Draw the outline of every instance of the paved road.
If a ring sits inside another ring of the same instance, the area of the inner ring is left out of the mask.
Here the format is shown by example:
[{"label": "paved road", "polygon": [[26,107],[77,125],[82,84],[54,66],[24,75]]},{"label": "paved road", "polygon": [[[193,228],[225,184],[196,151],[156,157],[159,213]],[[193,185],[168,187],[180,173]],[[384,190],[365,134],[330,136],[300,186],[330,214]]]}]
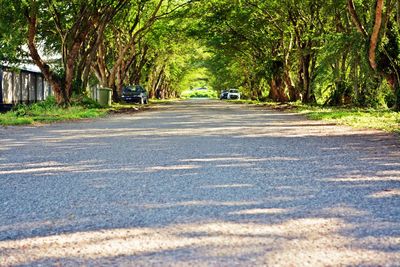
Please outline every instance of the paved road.
[{"label": "paved road", "polygon": [[353,130],[347,127],[339,127],[315,121],[308,121],[296,115],[210,101],[192,101],[161,107],[152,111],[114,116],[94,121],[55,124],[41,127],[11,127],[0,130],[0,266],[64,265],[186,266],[252,266],[257,265],[280,266],[373,265],[400,266],[400,150],[395,137],[378,132]]}]

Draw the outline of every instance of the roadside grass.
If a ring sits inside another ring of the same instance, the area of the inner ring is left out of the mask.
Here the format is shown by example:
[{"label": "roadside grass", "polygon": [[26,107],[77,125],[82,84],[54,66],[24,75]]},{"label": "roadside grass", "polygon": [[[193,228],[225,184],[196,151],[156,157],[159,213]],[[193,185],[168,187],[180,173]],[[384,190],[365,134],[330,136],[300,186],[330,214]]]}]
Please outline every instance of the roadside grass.
[{"label": "roadside grass", "polygon": [[242,100],[233,100],[228,102],[239,104],[250,104],[258,106],[263,106],[279,110],[295,112],[304,115],[308,118],[314,120],[321,120],[341,125],[345,125],[357,128],[365,128],[383,130],[388,132],[400,134],[400,113],[385,109],[355,108],[326,107],[306,105],[298,102],[284,104],[272,102],[264,102],[256,100],[248,100],[244,99]]},{"label": "roadside grass", "polygon": [[273,102],[256,100],[246,99],[241,99],[239,100],[224,100],[224,101],[235,104],[249,104],[261,106],[268,106],[273,107],[279,105],[279,103]]},{"label": "roadside grass", "polygon": [[304,115],[310,119],[327,121],[338,124],[351,126],[357,128],[365,128],[383,130],[389,132],[400,134],[400,113],[389,110],[379,109],[348,108],[339,108],[317,107],[299,105],[293,110]]},{"label": "roadside grass", "polygon": [[124,103],[126,102],[115,103],[113,102],[111,106],[106,109],[111,111],[115,110],[126,109],[137,109],[141,106],[140,104],[132,103]]},{"label": "roadside grass", "polygon": [[95,101],[87,97],[81,97],[73,99],[70,107],[66,108],[59,107],[53,97],[50,97],[44,101],[28,105],[24,104],[20,104],[14,107],[11,111],[4,113],[0,113],[0,126],[10,126],[44,124],[65,121],[78,120],[83,119],[103,117],[108,114],[117,113],[132,113],[151,106],[151,104],[167,104],[177,100],[175,99],[161,100],[150,99],[150,105],[142,105],[131,103],[113,103],[110,107],[104,108]]},{"label": "roadside grass", "polygon": [[25,125],[45,123],[50,123],[62,121],[75,120],[100,117],[107,114],[107,109],[103,109],[96,103],[85,98],[73,101],[71,106],[67,108],[58,107],[54,98],[50,97],[45,101],[29,105],[21,104],[14,107],[11,111],[0,114],[0,125],[4,126],[19,125]]},{"label": "roadside grass", "polygon": [[[19,125],[25,125],[84,119],[102,117],[108,114],[113,113],[134,112],[146,107],[142,105],[123,103],[117,103],[107,108],[101,107],[97,102],[85,97],[74,99],[71,106],[67,108],[58,107],[54,98],[50,97],[45,101],[29,105],[18,105],[10,111],[6,113],[0,113],[0,125],[4,126]],[[400,113],[385,109],[345,108],[313,106],[305,105],[297,102],[293,103],[282,104],[273,102],[264,102],[256,100],[250,100],[242,99],[240,100],[228,100],[228,102],[238,104],[248,104],[266,107],[279,110],[289,110],[304,115],[309,119],[326,121],[338,124],[351,126],[357,128],[368,128],[382,130],[400,134]],[[178,99],[172,99],[164,100],[150,99],[150,108],[152,104],[170,104]]]}]

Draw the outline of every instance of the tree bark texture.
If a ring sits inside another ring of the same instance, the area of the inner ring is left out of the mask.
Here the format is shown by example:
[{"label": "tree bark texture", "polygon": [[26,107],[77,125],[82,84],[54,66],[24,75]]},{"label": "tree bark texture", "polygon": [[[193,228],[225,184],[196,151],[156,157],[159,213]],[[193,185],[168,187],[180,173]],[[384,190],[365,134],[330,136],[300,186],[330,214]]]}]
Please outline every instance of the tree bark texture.
[{"label": "tree bark texture", "polygon": [[370,40],[369,49],[369,59],[370,65],[375,71],[377,70],[376,55],[376,49],[378,42],[382,21],[382,12],[383,8],[384,0],[378,0],[376,1],[375,20],[374,25]]},{"label": "tree bark texture", "polygon": [[361,33],[364,37],[365,38],[367,38],[368,34],[361,22],[357,14],[353,0],[348,0],[348,4],[347,5],[350,16],[352,21],[356,27],[357,31]]},{"label": "tree bark texture", "polygon": [[37,32],[37,17],[35,11],[29,12],[27,9],[26,15],[28,22],[28,46],[30,53],[30,55],[35,64],[38,66],[45,78],[50,84],[55,94],[56,99],[58,104],[62,104],[64,99],[63,100],[63,95],[65,95],[65,91],[62,85],[62,81],[52,72],[49,65],[43,61],[37,49],[35,40]]}]

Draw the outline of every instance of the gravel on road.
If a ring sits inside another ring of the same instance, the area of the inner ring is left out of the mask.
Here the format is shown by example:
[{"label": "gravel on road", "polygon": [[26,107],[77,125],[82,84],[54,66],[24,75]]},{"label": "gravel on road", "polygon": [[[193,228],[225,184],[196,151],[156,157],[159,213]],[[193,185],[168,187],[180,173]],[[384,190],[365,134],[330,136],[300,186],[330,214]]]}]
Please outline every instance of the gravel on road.
[{"label": "gravel on road", "polygon": [[0,128],[0,266],[105,266],[381,266],[400,266],[400,154],[398,137],[378,131],[360,130],[308,120],[298,115],[215,101],[195,100],[160,106],[156,109],[139,113],[114,115],[101,119],[70,123],[60,123],[36,127],[16,127]]}]

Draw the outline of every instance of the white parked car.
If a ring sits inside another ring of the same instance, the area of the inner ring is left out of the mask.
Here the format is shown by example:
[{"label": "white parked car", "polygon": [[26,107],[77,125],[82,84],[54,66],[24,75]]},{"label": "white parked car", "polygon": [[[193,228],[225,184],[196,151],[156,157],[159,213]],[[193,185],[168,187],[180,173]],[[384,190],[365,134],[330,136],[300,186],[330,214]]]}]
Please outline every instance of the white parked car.
[{"label": "white parked car", "polygon": [[240,98],[240,93],[238,89],[229,89],[228,96],[227,94],[227,99],[233,100],[231,99],[239,100]]}]

